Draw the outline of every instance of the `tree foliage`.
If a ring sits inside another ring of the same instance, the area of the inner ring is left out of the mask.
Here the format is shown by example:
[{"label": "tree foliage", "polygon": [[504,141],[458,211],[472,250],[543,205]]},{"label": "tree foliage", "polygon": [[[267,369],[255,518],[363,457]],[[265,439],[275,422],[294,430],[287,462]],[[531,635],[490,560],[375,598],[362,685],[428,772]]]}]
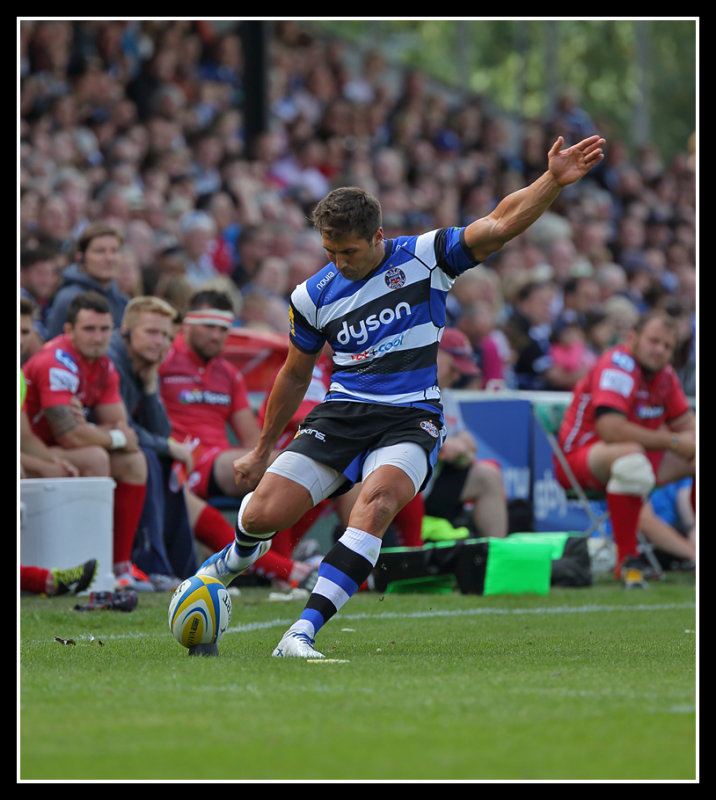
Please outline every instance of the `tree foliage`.
[{"label": "tree foliage", "polygon": [[647,141],[655,144],[666,158],[686,148],[687,139],[696,127],[696,69],[698,28],[696,19],[523,19],[404,20],[377,20],[325,21],[322,26],[363,46],[377,47],[400,66],[417,68],[441,82],[487,97],[498,109],[523,117],[538,119],[548,116],[561,89],[569,87],[577,90],[582,105],[605,132],[635,147]]}]

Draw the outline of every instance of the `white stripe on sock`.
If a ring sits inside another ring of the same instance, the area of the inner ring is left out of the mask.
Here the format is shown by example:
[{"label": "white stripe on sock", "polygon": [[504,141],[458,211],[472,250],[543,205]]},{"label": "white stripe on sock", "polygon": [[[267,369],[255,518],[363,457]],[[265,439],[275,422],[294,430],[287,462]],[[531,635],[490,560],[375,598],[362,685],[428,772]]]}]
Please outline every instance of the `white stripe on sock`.
[{"label": "white stripe on sock", "polygon": [[373,567],[377,563],[382,543],[381,539],[371,534],[353,527],[347,527],[345,531],[338,541],[353,551],[367,559]]},{"label": "white stripe on sock", "polygon": [[317,594],[327,598],[338,610],[350,599],[351,595],[347,593],[338,585],[329,579],[323,577],[319,577],[312,591],[313,594]]}]

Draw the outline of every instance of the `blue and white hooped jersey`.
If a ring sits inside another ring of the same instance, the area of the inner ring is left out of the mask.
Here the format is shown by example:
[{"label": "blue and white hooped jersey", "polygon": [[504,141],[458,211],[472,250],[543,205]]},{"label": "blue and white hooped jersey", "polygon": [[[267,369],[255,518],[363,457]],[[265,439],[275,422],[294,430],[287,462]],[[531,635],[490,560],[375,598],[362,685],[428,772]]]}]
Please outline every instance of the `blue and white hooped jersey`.
[{"label": "blue and white hooped jersey", "polygon": [[317,353],[327,341],[334,351],[332,381],[326,399],[431,407],[440,399],[436,365],[438,345],[446,322],[446,296],[460,274],[478,263],[464,244],[464,228],[442,228],[422,234],[386,240],[386,255],[380,265],[365,279],[356,282],[343,278],[332,262],[293,290],[290,300],[290,337],[293,344],[304,353]]}]

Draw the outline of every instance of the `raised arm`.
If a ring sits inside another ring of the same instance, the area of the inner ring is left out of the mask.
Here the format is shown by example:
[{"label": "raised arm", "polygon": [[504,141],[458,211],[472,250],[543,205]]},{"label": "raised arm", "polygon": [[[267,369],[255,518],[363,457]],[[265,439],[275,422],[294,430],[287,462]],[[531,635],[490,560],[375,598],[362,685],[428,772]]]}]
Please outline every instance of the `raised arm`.
[{"label": "raised arm", "polygon": [[490,214],[468,225],[465,232],[465,242],[477,260],[482,261],[532,225],[551,205],[564,187],[577,181],[604,158],[602,147],[606,141],[596,135],[565,149],[561,149],[565,140],[560,136],[549,151],[547,171],[530,185],[506,196]]}]

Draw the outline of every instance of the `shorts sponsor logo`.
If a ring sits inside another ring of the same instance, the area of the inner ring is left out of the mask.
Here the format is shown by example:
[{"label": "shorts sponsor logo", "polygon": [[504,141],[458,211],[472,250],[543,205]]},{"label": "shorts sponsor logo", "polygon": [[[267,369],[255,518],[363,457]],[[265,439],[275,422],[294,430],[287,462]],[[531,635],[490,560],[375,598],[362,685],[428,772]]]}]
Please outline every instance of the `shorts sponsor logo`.
[{"label": "shorts sponsor logo", "polygon": [[430,420],[425,420],[420,422],[420,427],[424,430],[431,436],[437,439],[439,436],[439,432],[437,426]]},{"label": "shorts sponsor logo", "polygon": [[397,267],[393,267],[386,272],[384,278],[386,285],[391,289],[398,289],[405,285],[406,279],[406,275],[404,271]]},{"label": "shorts sponsor logo", "polygon": [[305,434],[310,435],[314,437],[321,442],[325,441],[325,434],[322,432],[312,428],[299,428],[296,436]]},{"label": "shorts sponsor logo", "polygon": [[382,325],[387,325],[404,316],[409,316],[412,312],[410,306],[407,302],[399,302],[395,309],[387,308],[383,309],[377,314],[371,314],[365,320],[361,320],[357,323],[349,326],[345,320],[336,338],[338,344],[347,345],[353,340],[359,345],[365,343],[368,339],[369,332],[377,330]]}]

